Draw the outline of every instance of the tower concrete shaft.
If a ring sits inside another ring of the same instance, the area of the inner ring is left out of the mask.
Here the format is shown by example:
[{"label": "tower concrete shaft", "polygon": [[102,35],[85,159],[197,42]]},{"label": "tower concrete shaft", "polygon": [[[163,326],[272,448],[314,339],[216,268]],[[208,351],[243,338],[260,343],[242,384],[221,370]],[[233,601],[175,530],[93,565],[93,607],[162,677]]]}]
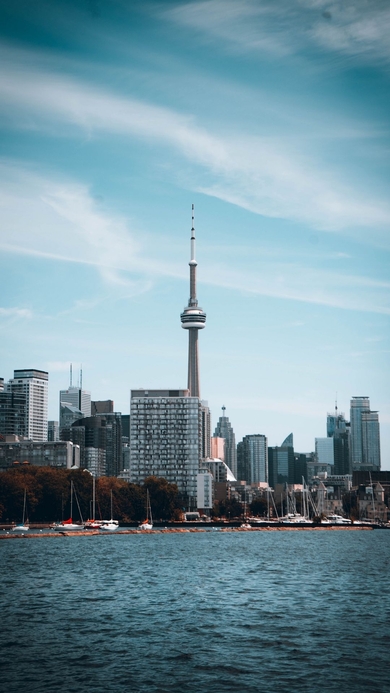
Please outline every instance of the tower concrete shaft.
[{"label": "tower concrete shaft", "polygon": [[181,314],[181,320],[182,328],[189,331],[188,370],[188,388],[192,397],[200,397],[199,371],[198,348],[198,330],[205,328],[206,315],[202,309],[198,306],[198,302],[196,294],[196,271],[197,263],[195,257],[195,248],[194,205],[192,205],[191,253],[190,264],[190,297],[187,306]]}]

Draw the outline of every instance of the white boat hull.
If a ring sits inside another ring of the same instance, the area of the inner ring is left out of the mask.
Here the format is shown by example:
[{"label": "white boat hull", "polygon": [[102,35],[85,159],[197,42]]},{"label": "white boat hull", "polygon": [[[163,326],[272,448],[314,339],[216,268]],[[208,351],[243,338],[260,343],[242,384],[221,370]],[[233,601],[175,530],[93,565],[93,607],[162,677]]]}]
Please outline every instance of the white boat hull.
[{"label": "white boat hull", "polygon": [[110,521],[104,521],[100,524],[99,529],[103,531],[114,531],[118,529],[119,525],[118,521],[112,520]]},{"label": "white boat hull", "polygon": [[60,523],[60,524],[54,526],[54,531],[59,531],[63,532],[68,531],[80,531],[84,529],[84,525],[80,525],[72,523],[73,524],[64,524]]}]

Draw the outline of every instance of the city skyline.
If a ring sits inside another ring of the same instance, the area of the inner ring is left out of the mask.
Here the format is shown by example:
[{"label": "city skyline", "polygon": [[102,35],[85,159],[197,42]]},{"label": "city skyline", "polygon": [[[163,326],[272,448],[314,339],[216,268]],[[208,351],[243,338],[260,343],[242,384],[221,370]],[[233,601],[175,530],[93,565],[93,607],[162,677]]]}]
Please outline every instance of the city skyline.
[{"label": "city skyline", "polygon": [[10,6],[2,2],[0,108],[3,155],[0,161],[2,192],[0,244],[3,255],[0,310],[2,378],[11,380],[14,369],[34,368],[49,372],[49,419],[58,419],[58,392],[67,388],[69,364],[83,364],[84,383],[94,400],[114,399],[116,412],[129,413],[131,388],[186,387],[187,344],[177,320],[189,282],[186,267],[191,204],[195,202],[202,306],[206,306],[208,323],[200,344],[202,395],[210,404],[213,430],[224,404],[238,441],[246,435],[264,434],[275,447],[293,430],[296,451],[313,451],[315,438],[326,436],[326,416],[336,402],[348,419],[350,397],[367,396],[380,419],[382,469],[390,469],[389,340],[389,235],[388,170],[385,156],[388,146],[389,12],[381,3],[347,2],[342,8],[306,1],[299,4],[222,0],[186,3],[135,2],[124,8],[121,3],[41,2],[30,8],[17,0]]}]

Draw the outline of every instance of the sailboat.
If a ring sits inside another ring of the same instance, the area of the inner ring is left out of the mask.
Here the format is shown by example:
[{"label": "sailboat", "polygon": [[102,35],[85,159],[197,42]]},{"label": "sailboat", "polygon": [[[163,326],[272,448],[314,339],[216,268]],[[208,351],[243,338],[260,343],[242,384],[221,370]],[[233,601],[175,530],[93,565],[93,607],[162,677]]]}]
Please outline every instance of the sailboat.
[{"label": "sailboat", "polygon": [[26,487],[24,490],[23,512],[22,522],[12,528],[12,531],[24,532],[29,530],[29,525],[25,523],[26,509]]},{"label": "sailboat", "polygon": [[251,529],[251,525],[248,521],[246,509],[247,502],[246,499],[246,491],[245,489],[244,502],[244,521],[240,526],[241,528],[246,529]]},{"label": "sailboat", "polygon": [[[77,497],[75,490],[74,492],[73,480],[71,480],[71,486],[70,509],[70,518],[59,523],[54,526],[54,531],[71,531],[80,530],[84,529],[84,526],[81,514],[80,508]],[[73,491],[75,494],[76,500],[78,507],[81,519],[81,524],[77,524],[73,522],[72,516],[73,508]]]},{"label": "sailboat", "polygon": [[112,488],[111,491],[111,519],[109,520],[104,520],[100,522],[99,530],[110,531],[114,531],[118,529],[119,525],[118,520],[114,520],[112,519],[113,513],[113,501]]},{"label": "sailboat", "polygon": [[151,509],[150,498],[148,488],[147,490],[146,515],[146,518],[144,522],[139,525],[139,528],[143,530],[149,530],[153,529],[153,524],[152,513]]},{"label": "sailboat", "polygon": [[95,519],[96,511],[96,480],[94,475],[92,475],[93,482],[92,505],[92,519],[88,519],[85,524],[85,529],[89,530],[89,529],[93,530],[100,529],[101,525],[103,521]]}]

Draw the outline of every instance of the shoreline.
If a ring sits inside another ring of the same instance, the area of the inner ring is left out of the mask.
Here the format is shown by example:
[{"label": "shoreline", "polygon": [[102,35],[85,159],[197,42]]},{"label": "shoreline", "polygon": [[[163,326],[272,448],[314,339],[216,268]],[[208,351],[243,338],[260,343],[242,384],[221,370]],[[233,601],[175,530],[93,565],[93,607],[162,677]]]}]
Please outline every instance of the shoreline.
[{"label": "shoreline", "polygon": [[0,533],[0,539],[31,539],[36,538],[84,536],[98,537],[120,535],[129,535],[172,534],[218,532],[253,532],[266,531],[266,532],[291,531],[373,531],[376,527],[364,526],[347,526],[343,525],[325,526],[318,525],[316,526],[278,526],[274,527],[270,526],[245,528],[239,527],[220,527],[212,529],[198,528],[166,528],[147,530],[140,530],[136,528],[119,530],[111,532],[101,532],[98,530],[85,530],[65,532],[54,531],[48,532],[14,532],[7,530]]}]

